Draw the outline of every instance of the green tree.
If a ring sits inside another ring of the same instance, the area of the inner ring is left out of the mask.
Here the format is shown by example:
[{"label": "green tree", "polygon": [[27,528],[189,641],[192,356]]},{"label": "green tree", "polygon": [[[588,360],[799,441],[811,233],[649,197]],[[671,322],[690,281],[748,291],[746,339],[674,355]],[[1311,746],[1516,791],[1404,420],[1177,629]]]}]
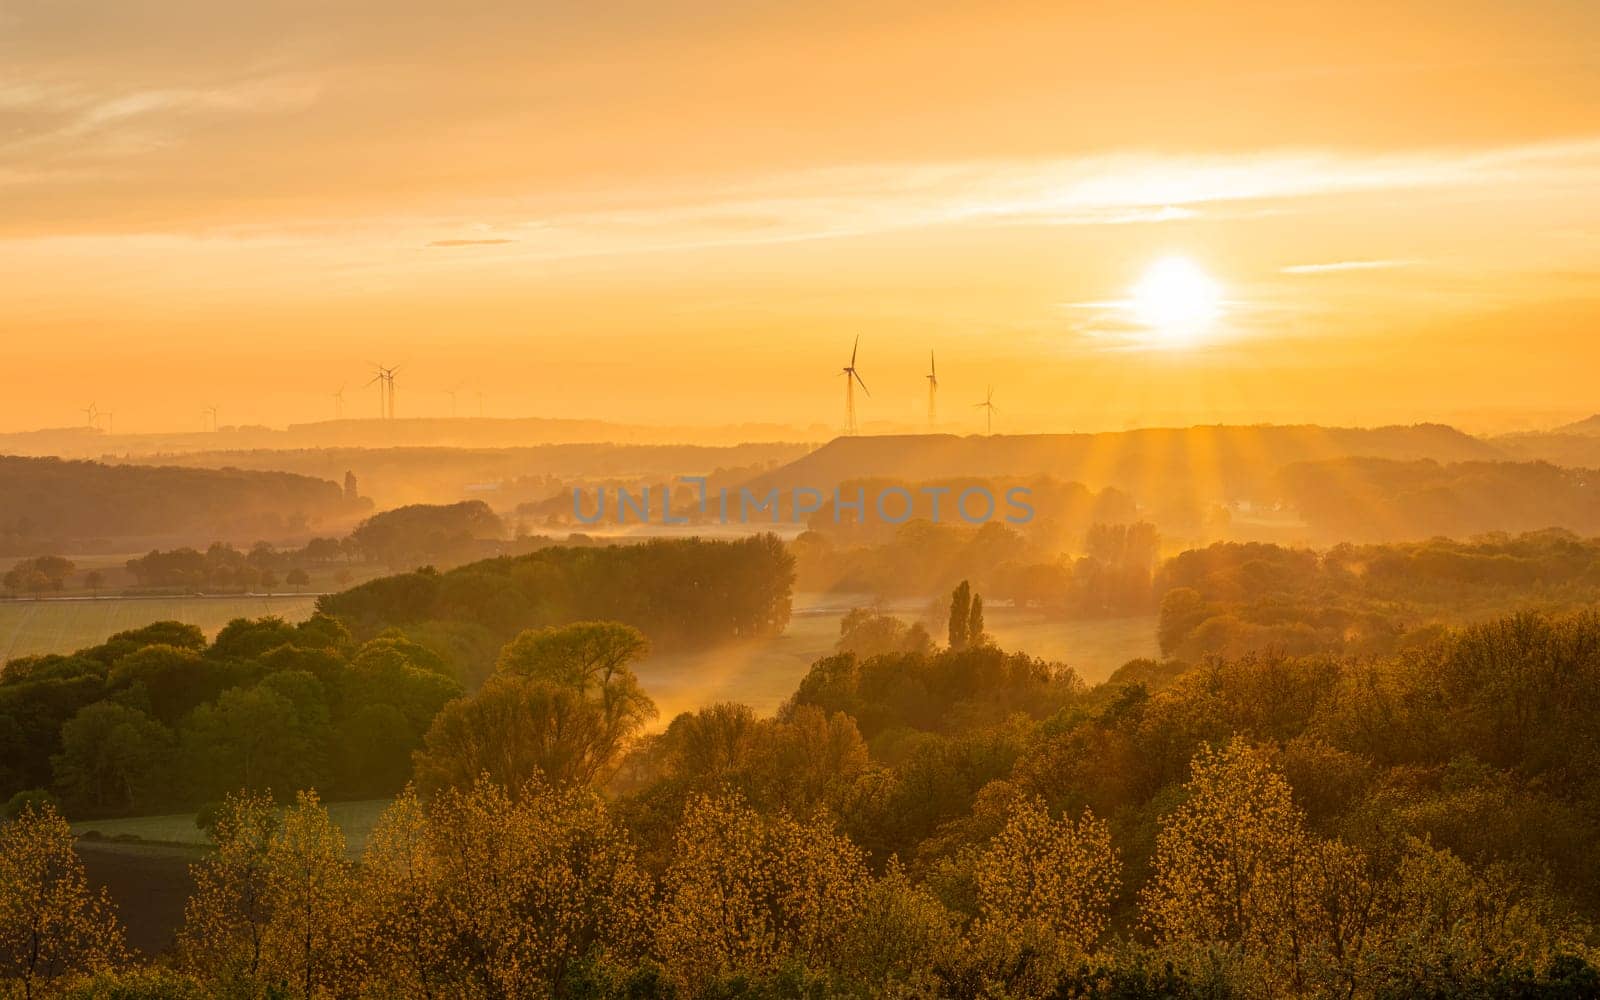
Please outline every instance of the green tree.
[{"label": "green tree", "polygon": [[286,697],[265,687],[229,689],[214,703],[195,709],[182,734],[183,752],[195,791],[206,797],[217,797],[231,790],[277,791],[281,794],[314,784],[316,748],[309,744],[294,703]]},{"label": "green tree", "polygon": [[495,675],[476,696],[447,704],[434,720],[418,760],[417,777],[423,789],[469,785],[485,770],[506,788],[517,789],[534,776],[555,784],[593,782],[612,766],[635,733],[657,713],[653,702],[642,690],[629,664],[648,647],[639,631],[618,623],[586,622],[567,626],[525,631],[501,651]]},{"label": "green tree", "polygon": [[56,790],[69,808],[88,811],[125,810],[155,804],[175,744],[171,731],[140,711],[110,702],[100,702],[81,709],[62,729],[62,750],[52,758]]}]

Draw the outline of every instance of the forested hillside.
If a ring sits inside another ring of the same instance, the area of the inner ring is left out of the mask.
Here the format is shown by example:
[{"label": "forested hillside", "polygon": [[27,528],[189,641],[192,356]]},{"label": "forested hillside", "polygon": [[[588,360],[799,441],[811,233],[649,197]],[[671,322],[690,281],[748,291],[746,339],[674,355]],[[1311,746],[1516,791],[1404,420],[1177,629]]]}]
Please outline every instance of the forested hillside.
[{"label": "forested hillside", "polygon": [[84,540],[181,535],[200,539],[253,541],[264,535],[349,524],[368,509],[364,502],[346,498],[337,483],[283,472],[193,469],[159,466],[109,465],[96,462],[0,456],[0,554],[74,549]]},{"label": "forested hillside", "polygon": [[639,628],[657,645],[695,647],[741,638],[776,635],[788,624],[795,562],[776,535],[760,535],[733,541],[655,540],[633,545],[545,548],[526,555],[478,561],[441,573],[428,568],[378,579],[319,600],[319,610],[348,624],[359,638],[397,627],[428,645],[451,652],[467,677],[481,677],[499,646],[523,629],[583,620],[613,620]]}]

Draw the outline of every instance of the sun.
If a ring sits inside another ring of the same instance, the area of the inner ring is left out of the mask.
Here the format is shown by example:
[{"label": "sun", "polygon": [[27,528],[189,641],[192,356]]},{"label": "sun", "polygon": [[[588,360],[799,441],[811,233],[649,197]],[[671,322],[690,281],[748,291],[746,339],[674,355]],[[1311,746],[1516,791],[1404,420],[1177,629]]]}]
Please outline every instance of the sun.
[{"label": "sun", "polygon": [[1150,329],[1156,344],[1165,347],[1179,347],[1192,344],[1214,324],[1222,309],[1221,289],[1217,282],[1191,260],[1182,256],[1168,256],[1153,262],[1130,291],[1128,302],[1136,321]]}]

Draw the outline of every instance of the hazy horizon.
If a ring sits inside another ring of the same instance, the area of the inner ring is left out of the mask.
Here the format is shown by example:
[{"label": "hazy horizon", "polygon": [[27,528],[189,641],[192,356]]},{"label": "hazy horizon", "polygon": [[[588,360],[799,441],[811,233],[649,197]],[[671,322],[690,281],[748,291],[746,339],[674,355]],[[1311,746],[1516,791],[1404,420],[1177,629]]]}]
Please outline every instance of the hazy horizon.
[{"label": "hazy horizon", "polygon": [[994,385],[998,431],[1291,420],[1370,425],[1478,413],[1588,415],[1600,252],[1600,90],[1592,48],[1600,13],[1554,0],[1517,7],[1366,3],[1328,12],[1164,3],[1113,9],[928,10],[918,5],[721,10],[699,4],[560,11],[491,2],[456,20],[418,4],[252,7],[11,4],[0,20],[0,265],[9,277],[0,364],[30,373],[0,400],[0,429],[66,426],[93,401],[127,432],[199,427],[201,407],[221,402],[224,423],[279,425],[331,418],[343,384],[346,416],[377,415],[370,364],[399,364],[399,415],[475,414],[535,414],[645,423],[770,422],[843,427],[841,368],[859,334],[863,422],[924,422],[928,352],[938,354],[942,422],[963,433],[978,429],[974,406]]}]

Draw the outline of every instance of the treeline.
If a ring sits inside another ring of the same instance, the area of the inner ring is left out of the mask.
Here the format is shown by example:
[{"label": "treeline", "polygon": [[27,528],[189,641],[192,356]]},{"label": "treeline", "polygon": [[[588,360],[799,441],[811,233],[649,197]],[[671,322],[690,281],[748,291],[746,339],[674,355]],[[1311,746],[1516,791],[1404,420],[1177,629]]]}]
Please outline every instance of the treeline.
[{"label": "treeline", "polygon": [[282,549],[262,540],[243,552],[225,542],[215,542],[203,552],[190,547],[154,551],[127,562],[126,567],[141,587],[207,587],[216,589],[247,588],[266,582],[271,584],[307,568],[354,561],[379,562],[395,567],[466,561],[483,554],[483,540],[498,539],[504,531],[500,520],[482,500],[446,505],[418,505],[381,512],[361,521],[350,534],[341,538],[317,537],[298,548]]},{"label": "treeline", "polygon": [[409,779],[412,755],[440,708],[463,690],[451,668],[435,654],[399,636],[385,635],[357,645],[339,623],[320,615],[296,626],[274,618],[233,621],[209,645],[198,628],[169,621],[114,635],[106,643],[71,654],[14,658],[0,672],[0,799],[46,789],[74,816],[152,813],[195,807],[241,787],[288,789],[314,787],[347,799],[393,794]]},{"label": "treeline", "polygon": [[352,520],[371,506],[368,501],[346,498],[340,486],[330,481],[278,472],[103,464],[94,462],[0,456],[0,554],[30,554],[42,551],[70,551],[86,540],[183,534],[214,538],[255,537],[272,534],[303,532],[319,524]]},{"label": "treeline", "polygon": [[1222,543],[1183,553],[1162,564],[1154,585],[1161,598],[1160,644],[1164,654],[1192,661],[1207,655],[1239,656],[1253,650],[1274,649],[1292,654],[1327,653],[1383,655],[1429,640],[1447,626],[1526,609],[1561,611],[1585,607],[1600,599],[1600,539],[1581,539],[1566,531],[1553,529],[1516,536],[1492,535],[1465,541],[1438,538],[1425,542],[1337,546],[1324,552],[1265,544]]},{"label": "treeline", "polygon": [[267,542],[258,542],[244,552],[227,543],[214,543],[203,552],[187,547],[170,550],[153,550],[147,554],[127,561],[126,567],[140,588],[205,588],[217,590],[247,589],[264,584],[271,586],[281,580],[295,586],[308,568],[347,563],[354,555],[353,547],[346,541],[332,538],[314,538],[298,549],[280,549]]},{"label": "treeline", "polygon": [[789,621],[794,559],[774,535],[759,535],[733,541],[659,539],[631,545],[545,547],[525,555],[477,561],[442,573],[428,568],[369,581],[341,593],[318,598],[319,611],[343,620],[359,638],[397,628],[450,656],[466,676],[482,678],[501,645],[524,629],[584,620],[611,620],[637,627],[658,644],[688,646],[779,634]]},{"label": "treeline", "polygon": [[[467,753],[510,764],[493,779],[441,773],[394,801],[354,864],[341,834],[311,793],[283,812],[258,793],[232,797],[219,812],[170,966],[143,970],[126,964],[110,907],[88,893],[64,823],[43,808],[0,830],[0,865],[23,874],[0,885],[0,975],[72,996],[395,996],[1116,998],[1190,997],[1569,998],[1596,996],[1600,766],[1600,615],[1562,619],[1521,615],[1442,636],[1410,655],[1375,661],[1276,657],[1213,662],[1152,687],[1147,664],[1092,689],[1061,668],[978,644],[819,662],[777,717],[726,704],[682,715],[628,756],[609,801],[590,787],[609,771],[564,772],[562,746],[601,746],[609,707],[628,689],[638,639],[604,624],[525,635],[507,649],[497,683],[521,695],[447,728],[479,739],[434,739],[424,754],[446,760]],[[3,950],[23,916],[45,911],[47,969],[26,949]],[[559,703],[585,707],[593,725],[563,726]]]},{"label": "treeline", "polygon": [[1278,475],[1279,492],[1322,537],[1355,541],[1413,540],[1438,536],[1465,537],[1490,532],[1525,532],[1553,526],[1583,533],[1600,533],[1600,482],[1594,470],[1560,467],[1544,462],[1462,462],[1442,464],[1431,460],[1399,461],[1373,457],[1288,464]]}]

